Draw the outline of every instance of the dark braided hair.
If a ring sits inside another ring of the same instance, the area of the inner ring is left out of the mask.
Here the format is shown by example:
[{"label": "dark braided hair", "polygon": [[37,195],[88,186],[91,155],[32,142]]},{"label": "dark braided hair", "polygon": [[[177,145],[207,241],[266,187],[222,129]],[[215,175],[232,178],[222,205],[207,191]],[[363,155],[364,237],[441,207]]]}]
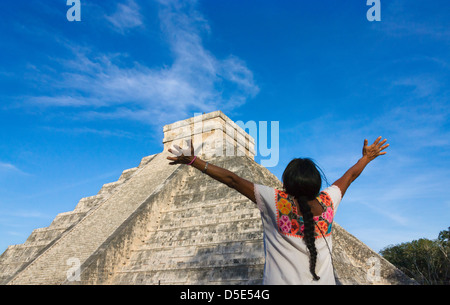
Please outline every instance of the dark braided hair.
[{"label": "dark braided hair", "polygon": [[296,199],[299,205],[300,210],[303,216],[304,226],[304,239],[310,255],[310,271],[315,281],[320,280],[315,271],[317,256],[317,250],[315,246],[315,224],[313,218],[313,214],[307,201],[313,200],[317,197],[320,191],[322,183],[322,176],[316,164],[311,159],[305,158],[296,158],[291,161],[286,168],[282,176],[283,184],[285,191]]}]

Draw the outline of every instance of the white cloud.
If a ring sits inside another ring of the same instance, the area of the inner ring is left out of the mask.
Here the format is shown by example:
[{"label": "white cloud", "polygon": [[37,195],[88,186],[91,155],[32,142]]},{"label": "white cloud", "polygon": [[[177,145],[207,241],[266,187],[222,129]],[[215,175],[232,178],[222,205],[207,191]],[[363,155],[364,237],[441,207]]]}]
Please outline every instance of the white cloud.
[{"label": "white cloud", "polygon": [[[383,19],[383,27],[377,27],[374,23],[373,29],[383,31],[386,35],[397,36],[426,37],[441,40],[447,40],[450,36],[450,31],[445,21],[449,19],[447,17],[442,9],[443,4],[438,1],[428,2],[422,2],[418,1],[414,2],[408,1],[386,1],[383,5],[383,14],[390,17]],[[427,13],[423,13],[425,9]]]},{"label": "white cloud", "polygon": [[129,138],[133,138],[133,134],[132,133],[120,130],[112,130],[104,129],[104,130],[92,128],[83,127],[69,128],[44,127],[43,129],[48,130],[54,132],[59,132],[77,135],[93,134],[96,135],[103,137],[114,137]]},{"label": "white cloud", "polygon": [[424,75],[417,75],[413,76],[410,76],[398,79],[393,81],[393,85],[398,86],[402,86],[411,87],[413,95],[417,98],[421,98],[434,95],[440,87],[440,85],[436,78]]},{"label": "white cloud", "polygon": [[113,26],[115,30],[122,34],[124,34],[129,29],[142,26],[143,25],[142,16],[139,11],[139,6],[132,0],[128,0],[126,4],[118,3],[116,12],[110,16],[105,16],[106,20]]},{"label": "white cloud", "polygon": [[13,165],[9,163],[6,163],[0,162],[0,169],[11,171],[18,171],[18,169]]},{"label": "white cloud", "polygon": [[50,216],[41,212],[37,211],[29,210],[20,210],[16,211],[13,211],[5,214],[12,217],[25,218],[39,218],[46,219],[50,218]]},{"label": "white cloud", "polygon": [[27,173],[21,170],[14,165],[10,163],[8,163],[0,162],[0,174],[15,173],[15,174],[28,175]]},{"label": "white cloud", "polygon": [[[245,103],[247,99],[255,96],[260,91],[253,78],[253,73],[247,67],[244,61],[235,56],[231,55],[223,59],[218,58],[204,47],[201,37],[205,30],[209,30],[208,24],[196,9],[196,2],[160,1],[159,16],[163,33],[168,43],[173,60],[172,65],[159,68],[151,68],[136,62],[130,65],[126,54],[95,54],[94,50],[87,47],[67,46],[73,53],[73,57],[69,60],[56,59],[67,72],[61,74],[52,83],[53,89],[64,94],[30,97],[28,101],[40,106],[69,107],[78,107],[82,117],[90,119],[123,119],[136,120],[154,125],[159,125],[191,115],[195,112],[207,112],[219,109],[228,111]],[[131,1],[129,10],[119,6],[122,13],[138,10],[135,3]]]}]

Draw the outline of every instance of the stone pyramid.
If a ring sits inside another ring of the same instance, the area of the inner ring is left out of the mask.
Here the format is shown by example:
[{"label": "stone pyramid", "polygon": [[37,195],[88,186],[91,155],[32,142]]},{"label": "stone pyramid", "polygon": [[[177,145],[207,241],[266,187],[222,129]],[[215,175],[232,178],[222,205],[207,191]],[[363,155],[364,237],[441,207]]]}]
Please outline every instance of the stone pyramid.
[{"label": "stone pyramid", "polygon": [[[202,157],[217,165],[233,171],[252,182],[281,188],[281,182],[268,170],[255,162],[254,139],[220,111],[216,111],[164,126],[164,148],[163,152],[143,158],[138,166],[124,171],[118,180],[104,185],[97,195],[81,199],[73,211],[59,214],[48,227],[34,230],[24,244],[10,246],[0,257],[0,284],[16,285],[23,284],[127,284],[261,284],[264,262],[264,251],[262,227],[259,211],[252,202],[235,191],[188,166],[167,164],[167,148],[175,143],[179,144],[193,134],[195,143],[203,142]],[[333,255],[337,281],[341,284],[408,284],[413,282],[396,268],[341,227],[335,223]]]}]

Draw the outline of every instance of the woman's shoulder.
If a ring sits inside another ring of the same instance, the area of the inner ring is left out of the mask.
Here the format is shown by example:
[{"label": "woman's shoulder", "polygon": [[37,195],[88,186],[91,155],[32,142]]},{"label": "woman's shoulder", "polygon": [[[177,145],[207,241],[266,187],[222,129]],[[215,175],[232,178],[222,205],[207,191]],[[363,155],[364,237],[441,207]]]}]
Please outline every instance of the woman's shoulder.
[{"label": "woman's shoulder", "polygon": [[273,198],[274,198],[274,194],[276,194],[279,190],[275,187],[270,186],[261,184],[254,184],[255,193],[259,193],[262,197]]},{"label": "woman's shoulder", "polygon": [[277,195],[277,189],[274,187],[269,186],[261,184],[254,184],[254,190],[256,202],[259,209],[264,212],[267,209],[263,208],[267,206],[272,206],[273,202],[274,202]]},{"label": "woman's shoulder", "polygon": [[335,209],[338,206],[342,198],[342,193],[339,187],[334,184],[330,186],[321,191],[319,195],[320,199],[326,204],[328,203],[332,203]]},{"label": "woman's shoulder", "polygon": [[275,188],[274,189],[276,194],[277,194],[281,197],[287,199],[289,198],[287,197],[292,197],[289,194],[282,190]]}]

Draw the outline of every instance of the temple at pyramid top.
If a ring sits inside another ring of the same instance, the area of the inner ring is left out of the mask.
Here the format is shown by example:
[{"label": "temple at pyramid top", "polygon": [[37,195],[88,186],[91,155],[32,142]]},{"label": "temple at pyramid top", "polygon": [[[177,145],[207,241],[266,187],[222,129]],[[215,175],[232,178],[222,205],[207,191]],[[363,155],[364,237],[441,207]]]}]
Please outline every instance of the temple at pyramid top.
[{"label": "temple at pyramid top", "polygon": [[206,114],[198,114],[193,117],[164,126],[164,137],[163,142],[165,151],[174,144],[184,147],[187,140],[193,139],[194,144],[202,143],[202,147],[195,146],[196,153],[204,158],[208,158],[222,156],[247,156],[254,159],[255,153],[255,140],[239,126],[229,118],[222,111],[216,111]]}]

